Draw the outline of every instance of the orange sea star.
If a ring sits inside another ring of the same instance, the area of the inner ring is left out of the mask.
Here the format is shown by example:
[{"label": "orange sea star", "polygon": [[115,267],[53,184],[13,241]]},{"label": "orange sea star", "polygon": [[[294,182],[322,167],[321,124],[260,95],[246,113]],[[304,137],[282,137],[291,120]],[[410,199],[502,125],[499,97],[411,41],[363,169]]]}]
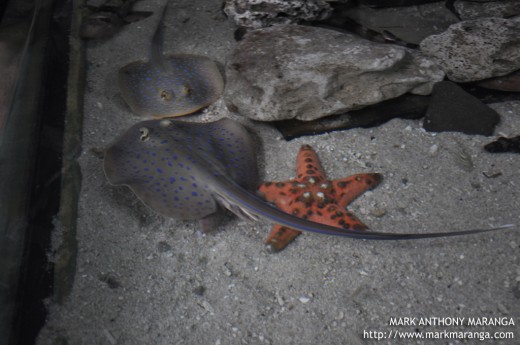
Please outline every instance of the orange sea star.
[{"label": "orange sea star", "polygon": [[[346,209],[347,205],[366,191],[372,189],[378,185],[382,179],[382,175],[375,173],[363,173],[336,180],[327,180],[324,170],[314,149],[308,145],[302,145],[297,157],[296,178],[282,182],[264,182],[259,189],[260,194],[268,201],[274,203],[279,209],[296,216],[316,222],[345,229],[363,230],[368,228],[357,217]],[[265,242],[269,250],[275,252],[282,250],[297,236],[302,232],[279,225],[274,225]]]}]

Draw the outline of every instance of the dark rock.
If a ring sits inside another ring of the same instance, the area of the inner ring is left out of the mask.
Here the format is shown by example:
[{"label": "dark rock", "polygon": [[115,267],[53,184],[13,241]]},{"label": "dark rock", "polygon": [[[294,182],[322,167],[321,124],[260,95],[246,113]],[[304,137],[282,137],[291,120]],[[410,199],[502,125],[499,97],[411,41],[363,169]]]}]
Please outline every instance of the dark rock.
[{"label": "dark rock", "polygon": [[487,79],[476,83],[478,86],[491,89],[503,91],[514,92],[520,92],[520,70],[504,76]]},{"label": "dark rock", "polygon": [[439,2],[439,0],[358,0],[357,2],[361,5],[363,5],[376,8],[395,7],[410,6],[415,5],[419,5],[428,3]]},{"label": "dark rock", "polygon": [[396,36],[387,30],[375,31],[347,17],[339,16],[334,16],[326,20],[308,23],[305,24],[328,29],[336,30],[340,32],[357,34],[361,37],[374,42],[394,44],[416,49],[420,45],[413,43],[407,42]]},{"label": "dark rock", "polygon": [[196,295],[199,296],[203,296],[206,290],[206,288],[202,285],[200,285],[196,287],[191,291]]},{"label": "dark rock", "polygon": [[425,130],[433,132],[456,131],[469,134],[492,135],[495,127],[500,120],[499,114],[474,97],[467,93],[459,86],[449,81],[445,81],[435,84],[431,97],[430,104],[427,110],[424,125]]},{"label": "dark rock", "polygon": [[[425,38],[432,35],[441,33],[451,25],[460,21],[450,10],[446,8],[443,2],[435,2],[411,6],[401,7],[374,8],[363,6],[335,5],[332,15],[325,22],[333,26],[340,27],[343,21],[347,18],[356,22],[362,26],[381,33],[388,32],[405,42],[418,44]],[[385,3],[377,1],[383,5]]]},{"label": "dark rock", "polygon": [[291,140],[300,136],[313,135],[329,132],[361,127],[362,128],[367,128],[380,125],[394,118],[417,119],[423,117],[428,106],[430,97],[416,95],[406,94],[397,98],[385,101],[359,110],[351,111],[347,113],[328,117],[312,121],[286,120],[273,122],[274,126],[280,131],[285,140]]},{"label": "dark rock", "polygon": [[117,288],[121,287],[121,283],[114,277],[110,275],[106,274],[104,274],[99,276],[99,280],[107,284],[107,286],[111,289],[117,289]]},{"label": "dark rock", "polygon": [[164,241],[160,241],[157,245],[157,250],[161,253],[163,253],[170,252],[172,249],[171,245]]},{"label": "dark rock", "polygon": [[91,14],[84,19],[81,25],[80,36],[85,39],[104,39],[112,37],[115,34],[125,25],[131,23],[144,19],[152,15],[154,12],[142,11],[133,11],[132,8],[136,0],[107,0],[102,5],[96,6],[85,6],[90,10]]},{"label": "dark rock", "polygon": [[520,136],[510,138],[500,137],[495,141],[488,144],[484,146],[485,150],[492,153],[505,153],[509,152],[514,153],[520,153]]},{"label": "dark rock", "polygon": [[482,102],[486,104],[497,103],[511,101],[520,101],[520,92],[511,92],[503,91],[487,88],[482,87],[477,84],[479,83],[462,83],[458,84],[462,89],[468,93],[478,99]]}]

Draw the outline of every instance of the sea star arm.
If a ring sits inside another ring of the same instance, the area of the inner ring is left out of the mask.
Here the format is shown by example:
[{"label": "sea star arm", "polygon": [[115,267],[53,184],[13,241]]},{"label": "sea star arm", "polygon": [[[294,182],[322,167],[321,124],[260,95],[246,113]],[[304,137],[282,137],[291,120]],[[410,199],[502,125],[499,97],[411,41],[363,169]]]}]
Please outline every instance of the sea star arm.
[{"label": "sea star arm", "polygon": [[354,200],[365,192],[374,188],[382,181],[382,175],[377,173],[364,173],[360,174],[352,175],[343,179],[333,180],[332,183],[336,201],[337,204],[344,208]]}]

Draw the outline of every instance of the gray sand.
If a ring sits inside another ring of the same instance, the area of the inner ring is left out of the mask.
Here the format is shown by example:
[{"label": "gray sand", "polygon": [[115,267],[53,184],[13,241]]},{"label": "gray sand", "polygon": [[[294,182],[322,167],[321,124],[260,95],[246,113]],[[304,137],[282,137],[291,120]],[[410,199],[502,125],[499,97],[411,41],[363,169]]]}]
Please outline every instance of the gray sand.
[{"label": "gray sand", "polygon": [[[89,64],[85,108],[83,152],[79,158],[83,177],[78,224],[79,249],[75,281],[71,295],[62,305],[49,302],[50,315],[37,344],[434,344],[518,344],[520,317],[520,231],[516,229],[487,234],[444,239],[393,242],[361,241],[310,234],[303,234],[283,252],[271,255],[264,250],[263,240],[272,225],[264,221],[249,223],[236,218],[228,218],[217,231],[208,235],[200,235],[196,223],[164,218],[142,205],[128,188],[110,186],[105,179],[98,150],[105,148],[137,120],[120,99],[116,81],[118,67],[140,58],[146,58],[157,15],[127,26],[123,32],[105,43],[89,43],[87,52]],[[226,116],[239,120],[255,132],[259,140],[259,166],[262,178],[269,180],[285,180],[294,175],[295,158],[300,145],[309,144],[316,149],[330,178],[339,178],[359,172],[381,172],[385,179],[379,187],[356,200],[350,207],[372,230],[392,232],[421,232],[472,229],[520,222],[520,156],[512,154],[488,154],[481,148],[493,138],[452,133],[433,134],[423,131],[419,121],[394,120],[377,128],[343,131],[285,142],[277,131],[267,125],[250,122],[227,111],[219,100],[201,115],[185,117],[189,121],[210,121]],[[220,12],[220,1],[172,1],[166,24],[166,51],[208,55],[222,64],[234,47],[233,27]],[[365,340],[364,331],[415,331],[513,332],[515,339],[500,341],[456,340]],[[492,105],[503,117],[497,133],[507,136],[520,135],[520,101]],[[390,326],[391,317],[466,317],[465,326]],[[505,317],[514,319],[515,326],[467,326],[469,317]],[[163,1],[138,2],[137,9],[159,11]],[[462,150],[472,158],[470,163],[459,158]]]}]

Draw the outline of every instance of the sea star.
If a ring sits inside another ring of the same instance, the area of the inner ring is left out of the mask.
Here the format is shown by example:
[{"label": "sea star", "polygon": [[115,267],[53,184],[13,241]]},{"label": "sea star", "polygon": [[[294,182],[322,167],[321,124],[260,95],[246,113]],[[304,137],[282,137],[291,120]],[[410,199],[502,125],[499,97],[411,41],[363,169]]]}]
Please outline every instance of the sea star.
[{"label": "sea star", "polygon": [[[264,182],[259,189],[260,194],[268,201],[273,203],[280,209],[287,213],[316,222],[345,229],[362,230],[369,228],[352,213],[346,210],[346,206],[363,193],[376,187],[382,179],[382,175],[377,173],[365,173],[352,175],[342,179],[332,180],[327,180],[325,172],[314,149],[308,145],[302,145],[297,157],[296,178],[282,182]],[[267,248],[272,252],[277,252],[283,249],[297,236],[302,232],[279,225],[274,225],[269,235],[265,241]]]}]

